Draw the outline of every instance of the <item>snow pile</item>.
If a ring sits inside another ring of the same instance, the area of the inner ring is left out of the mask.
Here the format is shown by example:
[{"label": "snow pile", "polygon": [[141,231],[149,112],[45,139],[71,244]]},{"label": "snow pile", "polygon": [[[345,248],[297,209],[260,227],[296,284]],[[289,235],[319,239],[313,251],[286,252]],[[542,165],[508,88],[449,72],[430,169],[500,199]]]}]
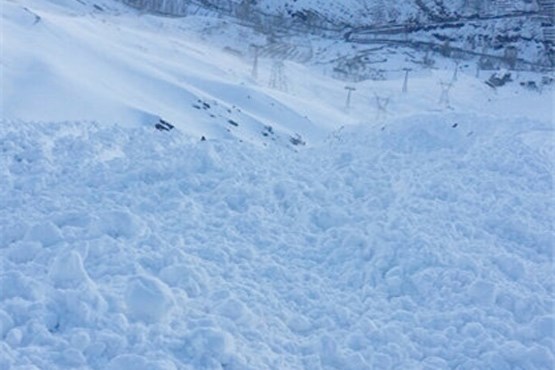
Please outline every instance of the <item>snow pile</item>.
[{"label": "snow pile", "polygon": [[529,120],[502,120],[472,115],[453,114],[416,116],[380,127],[363,126],[338,130],[319,146],[297,152],[283,147],[270,150],[226,140],[195,141],[175,131],[162,133],[152,128],[107,127],[90,123],[36,124],[2,121],[0,132],[0,369],[49,369],[72,368],[115,369],[290,369],[441,368],[550,369],[554,366],[553,231],[553,126]]}]

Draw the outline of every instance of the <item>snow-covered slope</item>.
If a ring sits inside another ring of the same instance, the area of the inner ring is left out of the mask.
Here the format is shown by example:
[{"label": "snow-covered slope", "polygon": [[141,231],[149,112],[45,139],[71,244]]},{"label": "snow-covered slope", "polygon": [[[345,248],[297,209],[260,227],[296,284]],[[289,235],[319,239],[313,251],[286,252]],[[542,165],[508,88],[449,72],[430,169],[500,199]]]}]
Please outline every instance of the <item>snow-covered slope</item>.
[{"label": "snow-covered slope", "polygon": [[[198,16],[179,19],[140,15],[114,1],[95,2],[22,0],[2,3],[2,94],[0,114],[3,118],[30,121],[86,120],[109,124],[154,126],[162,119],[170,122],[179,129],[198,138],[234,137],[261,144],[276,142],[286,145],[299,136],[309,144],[319,142],[332,131],[344,125],[372,121],[380,113],[374,97],[390,98],[387,113],[389,117],[446,108],[438,103],[441,92],[440,81],[451,81],[453,72],[426,70],[411,72],[409,84],[410,94],[401,94],[407,55],[398,51],[385,49],[379,52],[390,70],[379,74],[386,81],[366,81],[357,84],[349,112],[345,110],[346,98],[345,83],[322,75],[334,63],[352,69],[351,59],[333,62],[333,52],[350,48],[326,39],[313,38],[304,46],[298,38],[291,43],[275,42],[261,48],[255,79],[253,75],[253,45],[263,45],[266,36],[250,28],[237,25],[229,20]],[[539,78],[524,74],[515,77],[512,85],[497,93],[472,76],[475,68],[471,65],[461,65],[461,77],[451,90],[450,108],[506,115],[506,106],[514,107],[510,114],[521,114],[511,101],[540,107],[549,105],[551,95],[522,90],[518,82]],[[309,55],[324,62],[322,67],[298,64],[299,55]],[[538,109],[531,112],[549,121],[550,110]],[[437,62],[453,69],[452,62],[444,59]],[[365,53],[364,48],[356,48],[356,53]],[[491,102],[486,106],[480,105],[485,99]],[[293,59],[280,64],[282,58]]]},{"label": "snow-covered slope", "polygon": [[553,127],[528,120],[506,120],[455,114],[418,116],[389,125],[385,130],[362,126],[339,131],[322,146],[298,153],[277,147],[271,150],[225,140],[198,142],[178,134],[153,133],[151,129],[134,129],[77,123],[62,124],[2,122],[0,129],[0,262],[0,368],[5,369],[321,369],[550,369],[553,365],[553,185]]},{"label": "snow-covered slope", "polygon": [[[412,69],[403,93],[406,57],[405,50],[384,47],[376,51],[388,66],[379,79],[345,83],[326,75],[336,52],[352,49],[371,60],[377,53],[336,39],[298,34],[284,41],[232,20],[200,12],[183,19],[145,15],[112,0],[0,0],[2,23],[0,130],[0,369],[106,369],[111,370],[236,369],[552,369],[555,363],[553,179],[555,147],[552,85],[546,75],[512,71],[512,81],[496,90],[483,83],[489,73],[476,78],[473,64],[462,62],[455,75],[453,61],[439,58],[434,68]],[[177,126],[171,131],[156,130],[161,118]],[[254,69],[254,47],[258,46],[258,61]]]},{"label": "snow-covered slope", "polygon": [[[480,61],[486,69],[495,69],[500,65],[520,69],[553,69],[555,62],[553,27],[555,21],[552,1],[514,0],[421,0],[399,1],[365,0],[332,1],[328,0],[263,1],[204,0],[200,2],[191,0],[120,0],[124,3],[141,10],[173,16],[188,16],[201,13],[216,16],[228,16],[258,29],[269,35],[295,33],[324,35],[336,39],[346,38],[355,43],[403,46],[417,53],[431,52],[453,58]],[[338,51],[345,56],[358,55],[348,48]]]},{"label": "snow-covered slope", "polygon": [[[51,3],[27,2],[3,3],[3,93],[0,109],[2,117],[29,120],[61,121],[66,120],[91,120],[112,124],[147,124],[153,126],[161,118],[195,136],[220,137],[228,136],[230,132],[243,139],[260,142],[268,125],[287,142],[289,136],[301,131],[307,135],[322,135],[317,126],[274,96],[281,93],[256,84],[251,77],[251,68],[237,57],[214,47],[203,45],[200,40],[186,40],[187,36],[195,36],[178,30],[179,24],[168,19],[169,30],[161,32],[166,26],[164,21],[151,17],[139,18],[134,14],[121,14],[115,11],[83,11],[81,6],[63,12]],[[315,74],[298,66],[295,73],[311,76]],[[318,84],[317,76],[313,76],[308,83]],[[300,104],[309,97],[298,98],[296,104]]]},{"label": "snow-covered slope", "polygon": [[173,15],[186,15],[190,14],[200,7],[219,12],[233,13],[246,18],[264,14],[269,15],[296,18],[302,21],[319,21],[330,24],[354,26],[368,25],[369,23],[380,24],[395,23],[407,21],[429,21],[447,19],[453,19],[460,16],[504,14],[512,12],[527,11],[535,11],[539,7],[536,1],[526,0],[420,0],[398,1],[370,0],[346,0],[342,1],[326,0],[208,0],[201,1],[185,0],[119,0],[125,3],[136,7]]}]

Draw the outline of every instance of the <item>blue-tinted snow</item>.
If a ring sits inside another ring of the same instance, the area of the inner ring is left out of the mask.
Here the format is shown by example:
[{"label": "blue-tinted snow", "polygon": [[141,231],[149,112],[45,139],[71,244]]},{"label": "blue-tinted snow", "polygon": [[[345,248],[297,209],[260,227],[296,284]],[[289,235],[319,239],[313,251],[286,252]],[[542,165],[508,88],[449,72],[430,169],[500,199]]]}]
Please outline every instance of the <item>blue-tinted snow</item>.
[{"label": "blue-tinted snow", "polygon": [[551,369],[554,363],[553,262],[553,127],[530,120],[503,120],[471,115],[420,115],[378,127],[350,127],[334,133],[321,145],[296,152],[284,147],[262,148],[229,140],[196,141],[177,132],[102,126],[90,123],[36,124],[3,121],[0,130],[0,369],[402,369]]}]

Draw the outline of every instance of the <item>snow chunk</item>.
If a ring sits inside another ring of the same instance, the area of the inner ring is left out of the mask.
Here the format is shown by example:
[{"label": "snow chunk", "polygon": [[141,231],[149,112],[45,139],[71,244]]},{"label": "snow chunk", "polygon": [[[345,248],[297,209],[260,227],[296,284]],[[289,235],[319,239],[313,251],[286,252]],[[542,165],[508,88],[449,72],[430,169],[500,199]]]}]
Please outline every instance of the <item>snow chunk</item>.
[{"label": "snow chunk", "polygon": [[25,240],[30,241],[36,241],[42,243],[43,246],[46,247],[54,245],[62,241],[62,235],[58,227],[53,223],[49,221],[37,224],[31,227],[28,231],[25,237]]},{"label": "snow chunk", "polygon": [[0,311],[0,339],[3,339],[6,334],[13,328],[14,324],[13,320],[12,319],[5,311],[1,310]]},{"label": "snow chunk", "polygon": [[227,299],[216,307],[216,312],[220,315],[228,318],[234,321],[241,319],[245,315],[247,310],[243,302],[233,298],[229,298],[231,299]]},{"label": "snow chunk", "polygon": [[85,269],[80,255],[74,251],[69,251],[71,252],[62,254],[56,257],[50,269],[49,275],[54,282],[54,286],[61,288],[74,288],[89,280],[89,278]]},{"label": "snow chunk", "polygon": [[149,364],[146,358],[142,356],[127,354],[118,356],[111,360],[106,369],[109,370],[149,370]]},{"label": "snow chunk", "polygon": [[146,357],[138,355],[132,354],[124,354],[116,357],[111,360],[107,366],[106,370],[176,370],[176,365],[169,361],[149,361]]},{"label": "snow chunk", "polygon": [[473,301],[478,304],[489,305],[493,304],[495,297],[495,286],[490,282],[483,280],[478,280],[472,284],[469,290],[469,295],[472,300]]},{"label": "snow chunk", "polygon": [[549,315],[547,316],[537,317],[534,321],[532,325],[533,332],[535,337],[540,339],[553,337],[555,333],[555,315]]},{"label": "snow chunk", "polygon": [[141,235],[143,232],[145,227],[138,217],[128,211],[123,210],[121,211],[108,211],[99,213],[96,228],[102,233],[114,238],[132,238]]},{"label": "snow chunk", "polygon": [[0,248],[4,248],[8,246],[12,243],[21,240],[26,234],[28,230],[28,224],[21,222],[14,222],[10,224],[4,224],[4,221],[2,221],[2,225],[0,225]]},{"label": "snow chunk", "polygon": [[320,209],[316,211],[311,215],[313,224],[322,230],[326,230],[335,227],[339,227],[345,224],[348,219],[345,213],[341,209],[329,207],[325,209]]},{"label": "snow chunk", "polygon": [[9,251],[8,255],[11,261],[15,263],[26,263],[32,261],[37,255],[41,251],[42,247],[41,243],[34,241],[21,241],[13,244]]},{"label": "snow chunk", "polygon": [[195,365],[211,368],[206,365],[213,364],[217,364],[221,365],[230,362],[232,355],[235,351],[235,344],[232,337],[226,332],[218,330],[214,328],[199,328],[192,333],[186,340],[186,347],[185,349],[189,357],[195,358]]},{"label": "snow chunk", "polygon": [[525,274],[525,268],[523,264],[515,257],[508,255],[501,255],[496,258],[496,263],[500,270],[504,273],[510,278],[516,281],[523,277]]},{"label": "snow chunk", "polygon": [[221,159],[218,153],[212,145],[204,145],[199,152],[198,151],[193,159],[193,164],[194,170],[199,173],[206,174],[219,169],[221,166]]},{"label": "snow chunk", "polygon": [[82,366],[86,363],[86,359],[85,358],[81,352],[74,348],[67,348],[62,354],[62,358],[63,362],[69,366],[73,367],[77,367]]},{"label": "snow chunk", "polygon": [[21,344],[23,337],[23,333],[21,329],[17,328],[12,328],[6,335],[5,341],[13,348],[17,347]]},{"label": "snow chunk", "polygon": [[311,322],[304,317],[300,315],[295,315],[292,317],[288,319],[287,325],[290,329],[292,331],[295,333],[302,334],[308,334],[313,328]]},{"label": "snow chunk", "polygon": [[71,336],[70,342],[73,347],[81,351],[83,350],[89,346],[91,341],[90,338],[89,334],[85,331],[84,330],[80,330],[76,332]]},{"label": "snow chunk", "polygon": [[162,321],[168,314],[174,303],[173,295],[169,287],[156,278],[144,276],[137,276],[130,281],[125,294],[125,301],[127,308],[127,314],[130,319],[147,323],[154,323]]},{"label": "snow chunk", "polygon": [[4,299],[19,297],[29,300],[34,300],[38,299],[41,293],[40,288],[36,282],[25,275],[18,271],[10,271],[0,276],[0,301]]},{"label": "snow chunk", "polygon": [[54,222],[60,227],[69,226],[75,227],[79,227],[83,228],[88,226],[91,221],[91,216],[87,213],[83,211],[68,211],[70,212],[65,212],[54,215],[53,218]]},{"label": "snow chunk", "polygon": [[198,282],[202,280],[197,273],[184,264],[174,264],[176,265],[171,265],[164,268],[160,271],[160,278],[171,287],[179,287],[185,290],[185,291],[189,297],[198,297],[201,293],[201,287]]}]

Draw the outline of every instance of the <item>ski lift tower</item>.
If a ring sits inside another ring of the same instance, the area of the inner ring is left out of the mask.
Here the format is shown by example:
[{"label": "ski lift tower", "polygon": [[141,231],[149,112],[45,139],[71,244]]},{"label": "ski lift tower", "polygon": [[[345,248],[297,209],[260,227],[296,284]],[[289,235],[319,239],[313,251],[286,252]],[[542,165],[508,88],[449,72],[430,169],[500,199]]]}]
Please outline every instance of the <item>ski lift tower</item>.
[{"label": "ski lift tower", "polygon": [[262,46],[254,44],[251,44],[250,46],[254,51],[254,57],[252,69],[251,73],[252,77],[252,78],[256,80],[258,77],[258,64],[259,52],[262,47]]},{"label": "ski lift tower", "polygon": [[402,91],[403,93],[407,93],[408,91],[408,82],[409,72],[413,69],[409,68],[403,68],[403,69],[405,72],[404,81]]}]

